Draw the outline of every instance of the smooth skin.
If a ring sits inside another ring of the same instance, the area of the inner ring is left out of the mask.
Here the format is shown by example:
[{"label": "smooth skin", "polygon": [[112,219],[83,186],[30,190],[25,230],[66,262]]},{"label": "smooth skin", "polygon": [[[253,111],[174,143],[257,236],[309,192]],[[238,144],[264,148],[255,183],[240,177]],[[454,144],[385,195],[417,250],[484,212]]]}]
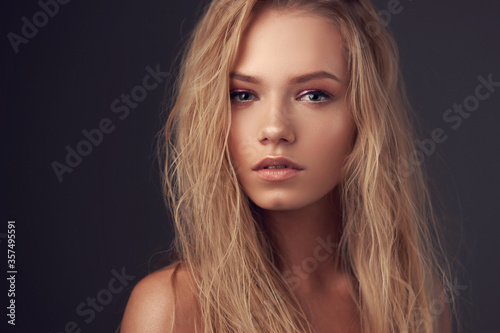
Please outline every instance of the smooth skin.
[{"label": "smooth skin", "polygon": [[[195,332],[195,326],[197,322],[199,308],[195,298],[192,286],[193,281],[186,269],[182,266],[174,275],[175,267],[171,265],[164,269],[149,275],[140,281],[134,288],[128,302],[121,325],[120,333],[163,333],[167,332],[190,333]],[[173,318],[171,313],[175,303],[175,325],[173,331],[170,329]],[[198,332],[202,332],[201,326],[198,326]]]}]

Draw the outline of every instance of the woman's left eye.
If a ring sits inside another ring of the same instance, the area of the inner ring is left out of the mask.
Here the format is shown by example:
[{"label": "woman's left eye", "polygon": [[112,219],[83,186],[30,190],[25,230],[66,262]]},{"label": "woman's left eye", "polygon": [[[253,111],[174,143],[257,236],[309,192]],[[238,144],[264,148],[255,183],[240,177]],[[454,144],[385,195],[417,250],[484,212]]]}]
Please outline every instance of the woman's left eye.
[{"label": "woman's left eye", "polygon": [[321,103],[326,101],[332,98],[332,95],[326,92],[319,90],[312,90],[304,92],[299,96],[298,100],[305,100],[314,103]]}]

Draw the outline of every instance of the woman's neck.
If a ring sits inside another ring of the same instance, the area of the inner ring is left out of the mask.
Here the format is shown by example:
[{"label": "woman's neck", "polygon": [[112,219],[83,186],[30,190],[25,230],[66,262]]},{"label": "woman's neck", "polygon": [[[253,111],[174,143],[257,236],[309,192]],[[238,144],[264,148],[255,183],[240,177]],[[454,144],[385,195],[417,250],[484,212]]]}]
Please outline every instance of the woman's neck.
[{"label": "woman's neck", "polygon": [[263,211],[263,216],[273,242],[280,256],[279,268],[288,283],[294,291],[307,294],[321,292],[328,288],[328,282],[339,275],[338,256],[338,244],[341,236],[342,224],[339,199],[336,188],[333,192],[315,203],[298,210],[288,211]]}]

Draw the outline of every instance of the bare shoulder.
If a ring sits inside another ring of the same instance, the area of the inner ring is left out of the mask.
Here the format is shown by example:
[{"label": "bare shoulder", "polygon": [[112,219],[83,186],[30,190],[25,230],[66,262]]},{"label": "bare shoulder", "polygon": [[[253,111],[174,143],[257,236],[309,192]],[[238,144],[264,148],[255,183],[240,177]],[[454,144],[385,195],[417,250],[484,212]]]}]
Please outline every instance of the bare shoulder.
[{"label": "bare shoulder", "polygon": [[187,269],[179,263],[174,263],[161,270],[151,274],[142,279],[134,288],[128,302],[121,325],[121,333],[133,333],[140,332],[144,333],[175,332],[187,333],[188,332],[195,332],[195,326],[198,310],[196,299],[193,286],[193,280]]}]

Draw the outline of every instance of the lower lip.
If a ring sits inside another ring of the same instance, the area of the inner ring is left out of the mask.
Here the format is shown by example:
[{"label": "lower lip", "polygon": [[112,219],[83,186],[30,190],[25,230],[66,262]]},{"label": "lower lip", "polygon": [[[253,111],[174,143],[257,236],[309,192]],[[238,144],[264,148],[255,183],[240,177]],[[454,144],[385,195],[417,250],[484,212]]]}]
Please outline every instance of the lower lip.
[{"label": "lower lip", "polygon": [[264,180],[269,181],[283,181],[292,178],[296,176],[300,173],[301,170],[288,168],[283,168],[279,169],[261,169],[256,171],[258,176]]}]

